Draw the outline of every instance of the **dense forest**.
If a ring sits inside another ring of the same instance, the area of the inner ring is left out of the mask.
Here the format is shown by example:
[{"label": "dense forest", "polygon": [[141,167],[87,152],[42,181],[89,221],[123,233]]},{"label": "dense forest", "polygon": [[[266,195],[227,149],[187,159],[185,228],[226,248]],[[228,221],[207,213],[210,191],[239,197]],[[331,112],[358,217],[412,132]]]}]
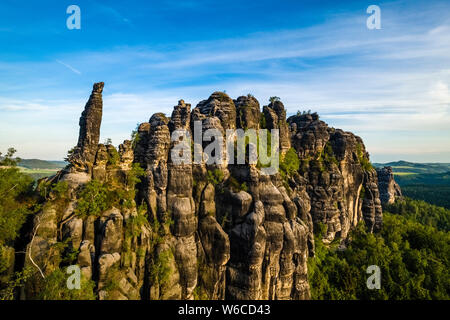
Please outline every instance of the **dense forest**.
[{"label": "dense forest", "polygon": [[406,197],[402,199],[398,199],[395,203],[385,206],[385,211],[405,217],[418,222],[424,225],[431,226],[441,231],[450,232],[450,210],[445,208],[433,205],[421,200],[416,200]]},{"label": "dense forest", "polygon": [[450,185],[434,185],[418,184],[416,185],[411,185],[401,186],[402,192],[405,196],[415,199],[419,199],[438,206],[444,207],[450,209]]},{"label": "dense forest", "polygon": [[[309,273],[312,295],[312,299],[392,299],[396,300],[423,299],[443,299],[448,300],[450,296],[450,277],[448,271],[450,267],[450,241],[449,224],[450,210],[434,206],[421,201],[405,199],[387,207],[384,213],[382,231],[378,234],[368,234],[362,224],[352,232],[349,243],[346,250],[339,250],[338,243],[333,243],[327,247],[321,243],[317,241],[316,257],[309,260]],[[381,290],[369,290],[366,285],[366,280],[369,275],[365,271],[369,265],[378,265],[381,270]],[[323,228],[318,228],[318,232],[323,232]]]},{"label": "dense forest", "polygon": [[28,175],[21,172],[17,166],[20,159],[13,158],[16,150],[11,147],[5,155],[0,154],[0,247],[0,298],[5,299],[11,299],[14,293],[13,289],[23,284],[26,279],[28,272],[17,273],[11,281],[10,276],[14,271],[15,254],[13,249],[17,242],[20,230],[29,215],[37,210],[36,204],[33,193],[34,180]]}]

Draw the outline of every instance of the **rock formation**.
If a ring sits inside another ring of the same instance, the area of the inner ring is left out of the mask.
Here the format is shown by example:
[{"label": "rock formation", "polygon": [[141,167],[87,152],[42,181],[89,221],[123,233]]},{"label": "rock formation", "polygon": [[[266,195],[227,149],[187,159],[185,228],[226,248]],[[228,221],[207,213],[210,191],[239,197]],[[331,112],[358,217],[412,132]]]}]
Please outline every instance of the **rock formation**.
[{"label": "rock formation", "polygon": [[98,142],[99,142],[103,103],[102,100],[102,94],[104,83],[102,82],[94,84],[92,92],[90,97],[80,118],[79,123],[80,127],[78,144],[74,149],[69,161],[76,167],[86,167],[93,164],[96,155]]},{"label": "rock formation", "polygon": [[[70,158],[70,165],[56,176],[41,183],[40,189],[47,185],[51,190],[44,200],[43,210],[35,216],[33,229],[27,249],[26,265],[39,270],[26,288],[25,297],[33,297],[42,277],[66,265],[63,258],[67,252],[75,252],[75,258],[70,263],[80,266],[84,278],[94,280],[98,299],[309,299],[310,293],[307,272],[307,259],[314,256],[314,241],[346,241],[349,230],[363,220],[370,231],[378,231],[382,223],[382,213],[376,172],[371,166],[362,140],[351,133],[329,127],[315,114],[300,114],[286,118],[286,111],[281,101],[273,101],[260,112],[259,102],[250,95],[233,100],[224,93],[216,92],[191,110],[191,105],[180,100],[169,119],[163,113],[157,113],[140,125],[132,141],[125,141],[117,150],[111,145],[98,144],[102,107],[101,94],[104,83],[95,86],[80,120],[80,138]],[[170,135],[176,130],[186,130],[193,134],[193,122],[202,120],[202,131],[213,128],[224,134],[227,128],[280,129],[281,161],[292,155],[300,161],[298,169],[265,176],[257,164],[219,164],[191,163],[175,164],[170,153],[174,145]],[[326,231],[323,239],[314,238],[314,228],[324,225]]]},{"label": "rock formation", "polygon": [[378,185],[380,194],[380,199],[383,204],[390,204],[394,202],[397,198],[402,197],[401,189],[400,189],[399,185],[395,182],[392,167],[388,166],[381,168],[377,168],[378,181]]}]

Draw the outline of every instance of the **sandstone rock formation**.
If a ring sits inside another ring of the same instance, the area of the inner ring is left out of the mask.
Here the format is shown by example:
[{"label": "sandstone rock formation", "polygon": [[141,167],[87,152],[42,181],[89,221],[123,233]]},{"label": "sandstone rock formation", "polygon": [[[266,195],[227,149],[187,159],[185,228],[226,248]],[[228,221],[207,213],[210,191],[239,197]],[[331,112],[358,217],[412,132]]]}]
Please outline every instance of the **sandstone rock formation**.
[{"label": "sandstone rock formation", "polygon": [[380,194],[380,199],[383,204],[390,204],[394,202],[397,198],[402,197],[401,189],[400,189],[399,185],[395,182],[392,167],[387,166],[382,168],[377,168],[378,181],[378,185]]},{"label": "sandstone rock formation", "polygon": [[92,92],[90,97],[80,118],[79,125],[80,125],[79,138],[78,143],[71,156],[70,161],[75,167],[83,167],[93,163],[96,155],[100,134],[100,129],[102,117],[102,107],[103,109],[102,95],[104,84],[105,83],[102,82],[94,84]]},{"label": "sandstone rock formation", "polygon": [[[26,289],[26,296],[32,297],[41,278],[64,266],[62,259],[68,249],[76,252],[76,261],[70,262],[79,265],[85,278],[95,280],[98,299],[309,299],[310,293],[307,272],[307,259],[314,256],[315,241],[346,241],[349,230],[362,220],[370,231],[380,230],[382,214],[376,171],[371,167],[362,139],[351,133],[329,127],[315,114],[299,114],[286,119],[286,111],[281,101],[273,101],[260,112],[259,102],[250,95],[233,100],[224,93],[216,92],[191,110],[191,106],[180,99],[170,118],[159,112],[139,126],[133,141],[125,141],[117,150],[111,145],[98,144],[102,107],[101,95],[103,83],[96,84],[80,120],[80,138],[67,168],[46,182],[46,186],[65,181],[68,190],[54,187],[44,201],[43,209],[34,219],[33,233],[27,248],[26,265],[40,270]],[[242,128],[280,129],[281,162],[288,152],[295,153],[301,163],[294,172],[263,175],[258,165],[247,163],[243,165],[194,163],[174,164],[170,151],[175,146],[170,134],[176,130],[186,130],[193,134],[193,121],[202,121],[202,131],[214,128],[225,134],[225,129]],[[321,224],[326,227],[324,239],[315,239],[313,230]],[[62,250],[60,243],[67,243],[68,247]]]}]

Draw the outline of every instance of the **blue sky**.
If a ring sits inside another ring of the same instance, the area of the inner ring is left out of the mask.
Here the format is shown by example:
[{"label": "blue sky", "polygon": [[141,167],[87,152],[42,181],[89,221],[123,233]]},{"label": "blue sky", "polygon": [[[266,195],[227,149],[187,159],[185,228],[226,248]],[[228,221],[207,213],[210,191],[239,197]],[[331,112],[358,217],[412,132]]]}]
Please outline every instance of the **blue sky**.
[{"label": "blue sky", "polygon": [[[147,121],[153,113],[162,111],[169,115],[180,98],[194,105],[215,91],[224,89],[233,98],[251,93],[264,105],[270,96],[280,96],[289,113],[309,109],[319,112],[321,118],[332,126],[354,132],[363,138],[373,161],[381,162],[401,159],[422,162],[450,162],[450,3],[446,1],[265,1],[171,1],[23,1],[1,0],[0,5],[0,152],[13,145],[23,158],[61,159],[77,141],[79,118],[94,82],[105,81],[102,139],[111,138],[116,145],[128,138],[137,123]],[[366,26],[366,8],[373,3],[381,8],[381,30],[369,30]],[[67,30],[67,6],[77,4],[81,10],[81,30]]]}]

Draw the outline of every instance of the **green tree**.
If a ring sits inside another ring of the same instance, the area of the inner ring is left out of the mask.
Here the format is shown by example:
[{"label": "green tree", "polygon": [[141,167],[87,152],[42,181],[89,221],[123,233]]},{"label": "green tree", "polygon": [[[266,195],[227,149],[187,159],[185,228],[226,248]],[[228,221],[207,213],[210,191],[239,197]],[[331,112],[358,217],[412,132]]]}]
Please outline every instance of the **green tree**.
[{"label": "green tree", "polygon": [[[14,260],[14,245],[15,241],[19,235],[19,231],[26,220],[27,216],[33,212],[36,203],[33,197],[33,188],[34,182],[32,178],[25,174],[21,173],[17,165],[20,159],[14,157],[16,150],[10,147],[4,157],[0,152],[0,289],[8,289],[11,284],[10,279],[12,275]],[[15,278],[19,279],[18,273]]]},{"label": "green tree", "polygon": [[272,103],[277,102],[275,101],[280,101],[280,98],[276,96],[273,96],[269,98],[269,102]]},{"label": "green tree", "polygon": [[[363,223],[350,233],[351,242],[345,250],[337,250],[337,243],[326,246],[320,241],[316,241],[316,257],[310,259],[308,263],[308,269],[312,298],[317,299],[391,299],[395,300],[414,299],[443,299],[448,300],[450,296],[450,280],[448,273],[450,266],[450,234],[422,224],[414,219],[410,215],[404,216],[385,212],[383,220],[383,230],[378,234],[367,233]],[[380,266],[382,281],[380,290],[369,290],[366,285],[367,275],[366,270],[369,265],[375,265]]]}]

